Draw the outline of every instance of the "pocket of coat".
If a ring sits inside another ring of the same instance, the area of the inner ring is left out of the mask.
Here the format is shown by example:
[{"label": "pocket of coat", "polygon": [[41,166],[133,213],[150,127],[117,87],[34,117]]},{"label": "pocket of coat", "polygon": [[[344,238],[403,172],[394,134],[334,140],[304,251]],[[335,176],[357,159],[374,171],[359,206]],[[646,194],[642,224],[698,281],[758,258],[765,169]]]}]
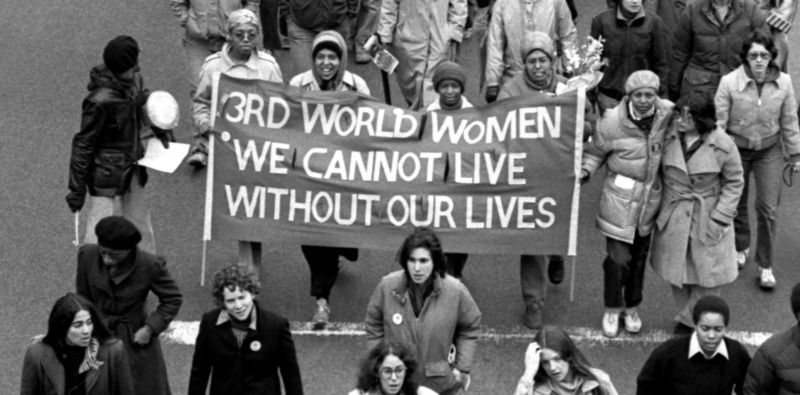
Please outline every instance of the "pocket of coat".
[{"label": "pocket of coat", "polygon": [[94,163],[93,182],[93,186],[97,188],[115,188],[121,185],[128,165],[125,153],[118,151],[100,151],[95,157]]},{"label": "pocket of coat", "polygon": [[705,71],[701,71],[693,69],[686,69],[684,76],[684,80],[691,85],[696,86],[707,84],[712,82],[712,74]]},{"label": "pocket of coat", "polygon": [[718,224],[713,220],[711,218],[707,218],[705,235],[706,237],[706,244],[711,245],[719,243],[723,238],[725,234],[731,226],[722,226]]},{"label": "pocket of coat", "polygon": [[453,388],[458,385],[450,365],[447,361],[442,360],[440,361],[425,364],[425,368],[424,368],[426,380],[430,385],[428,385],[438,392],[440,392]]}]

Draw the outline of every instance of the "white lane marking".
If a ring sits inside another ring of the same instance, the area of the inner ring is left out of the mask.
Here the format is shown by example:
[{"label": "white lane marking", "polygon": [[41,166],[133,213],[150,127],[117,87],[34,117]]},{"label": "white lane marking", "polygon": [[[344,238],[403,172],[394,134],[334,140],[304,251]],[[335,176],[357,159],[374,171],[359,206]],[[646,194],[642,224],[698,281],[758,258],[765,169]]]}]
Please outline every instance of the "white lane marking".
[{"label": "white lane marking", "polygon": [[[622,331],[619,337],[611,339],[604,336],[600,330],[582,327],[571,327],[565,329],[575,341],[605,344],[636,344],[640,345],[659,344],[673,337],[670,333],[660,330],[650,331],[635,335],[630,335]],[[300,322],[294,321],[290,323],[292,334],[298,336],[365,336],[364,323],[332,322],[323,330],[314,330],[311,322]],[[194,345],[199,328],[199,322],[173,321],[167,330],[162,333],[161,338],[165,343]],[[521,327],[512,327],[501,333],[496,328],[484,327],[479,339],[487,341],[514,340],[512,339],[532,340],[536,333]],[[758,347],[767,339],[772,336],[772,333],[763,332],[729,331],[727,336],[746,345]]]}]

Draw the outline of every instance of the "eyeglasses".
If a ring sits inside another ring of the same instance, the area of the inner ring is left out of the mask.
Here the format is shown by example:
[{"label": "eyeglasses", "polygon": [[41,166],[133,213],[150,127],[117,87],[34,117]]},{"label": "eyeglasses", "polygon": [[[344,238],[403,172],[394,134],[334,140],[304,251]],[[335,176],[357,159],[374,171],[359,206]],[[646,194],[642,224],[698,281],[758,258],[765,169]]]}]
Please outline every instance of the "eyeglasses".
[{"label": "eyeglasses", "polygon": [[239,40],[254,39],[255,39],[258,33],[256,32],[243,32],[239,31],[234,33],[234,37]]},{"label": "eyeglasses", "polygon": [[390,379],[393,374],[398,378],[404,378],[407,368],[404,366],[400,366],[394,369],[388,368],[381,368],[379,371],[380,376],[384,379]]},{"label": "eyeglasses", "polygon": [[686,113],[682,112],[675,111],[672,116],[677,120],[681,120],[685,122],[687,122],[693,120],[693,117],[691,113],[687,112]]},{"label": "eyeglasses", "polygon": [[759,59],[769,60],[773,57],[772,56],[769,52],[752,52],[747,54],[747,59],[751,61],[755,61]]}]

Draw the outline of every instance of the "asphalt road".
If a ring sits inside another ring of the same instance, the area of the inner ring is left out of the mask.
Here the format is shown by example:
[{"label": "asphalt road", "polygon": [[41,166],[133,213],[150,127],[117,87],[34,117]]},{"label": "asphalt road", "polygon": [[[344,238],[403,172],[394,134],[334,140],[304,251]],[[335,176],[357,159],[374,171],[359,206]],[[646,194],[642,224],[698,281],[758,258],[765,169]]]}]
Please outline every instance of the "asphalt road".
[{"label": "asphalt road", "polygon": [[[118,34],[132,35],[140,42],[142,73],[149,88],[171,91],[183,106],[181,125],[176,132],[180,141],[189,142],[189,104],[180,31],[165,0],[73,0],[56,2],[4,2],[0,7],[0,70],[2,74],[0,117],[0,286],[0,394],[17,393],[22,358],[32,336],[45,332],[47,315],[54,300],[74,288],[75,248],[71,245],[73,218],[64,201],[71,139],[80,124],[80,102],[86,94],[89,68],[100,62],[104,43]],[[487,252],[470,256],[464,279],[483,312],[488,336],[482,340],[473,379],[473,394],[511,393],[522,368],[527,331],[520,328],[523,309],[520,296],[517,257]],[[186,298],[177,321],[196,321],[213,306],[208,287],[200,287],[201,240],[205,174],[183,166],[171,175],[152,172],[148,192],[159,251],[164,255]],[[731,329],[742,332],[774,332],[792,325],[788,301],[789,288],[800,279],[797,268],[800,195],[800,187],[784,189],[779,227],[776,273],[779,285],[772,294],[758,290],[752,261],[737,281],[722,292],[732,307]],[[602,314],[602,276],[603,240],[593,226],[599,188],[596,182],[583,188],[574,302],[569,302],[569,282],[549,288],[544,321],[570,328],[598,328]],[[590,335],[579,342],[596,365],[608,371],[621,394],[633,394],[636,373],[654,344],[647,336],[671,330],[674,308],[668,285],[648,269],[641,313],[646,335],[613,342],[595,341]],[[301,334],[296,336],[307,394],[342,394],[354,386],[356,365],[364,350],[363,338],[356,335],[320,336]],[[295,321],[309,321],[314,301],[308,294],[308,271],[298,246],[265,244],[261,303]],[[389,251],[363,251],[358,263],[346,263],[331,297],[332,321],[362,323],[367,300],[381,276],[398,268]],[[164,346],[174,393],[185,393],[192,350],[190,345],[171,343]],[[478,92],[477,37],[466,40],[460,61],[468,70],[467,97],[474,103],[484,103]],[[236,245],[226,242],[210,242],[206,275],[236,259]],[[578,22],[581,38],[587,35],[589,17],[599,12],[604,2],[577,0],[581,15]],[[378,69],[369,65],[350,68],[367,80],[375,96],[382,97]],[[277,55],[286,80],[301,70],[294,70],[287,52]],[[791,70],[798,70],[798,29],[793,30]],[[401,102],[395,85],[394,102]]]}]

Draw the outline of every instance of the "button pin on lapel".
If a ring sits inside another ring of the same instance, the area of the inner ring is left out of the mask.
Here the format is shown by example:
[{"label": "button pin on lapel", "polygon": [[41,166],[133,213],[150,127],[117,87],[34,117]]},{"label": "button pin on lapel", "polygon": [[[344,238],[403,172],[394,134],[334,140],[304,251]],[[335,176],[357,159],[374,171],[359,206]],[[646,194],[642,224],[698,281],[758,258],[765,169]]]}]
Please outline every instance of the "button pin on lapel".
[{"label": "button pin on lapel", "polygon": [[402,324],[403,320],[403,318],[401,314],[397,313],[395,313],[392,318],[393,323],[397,325],[398,325]]},{"label": "button pin on lapel", "polygon": [[259,351],[261,349],[261,345],[262,346],[260,342],[256,340],[257,341],[253,341],[250,345],[250,349],[255,352]]}]

